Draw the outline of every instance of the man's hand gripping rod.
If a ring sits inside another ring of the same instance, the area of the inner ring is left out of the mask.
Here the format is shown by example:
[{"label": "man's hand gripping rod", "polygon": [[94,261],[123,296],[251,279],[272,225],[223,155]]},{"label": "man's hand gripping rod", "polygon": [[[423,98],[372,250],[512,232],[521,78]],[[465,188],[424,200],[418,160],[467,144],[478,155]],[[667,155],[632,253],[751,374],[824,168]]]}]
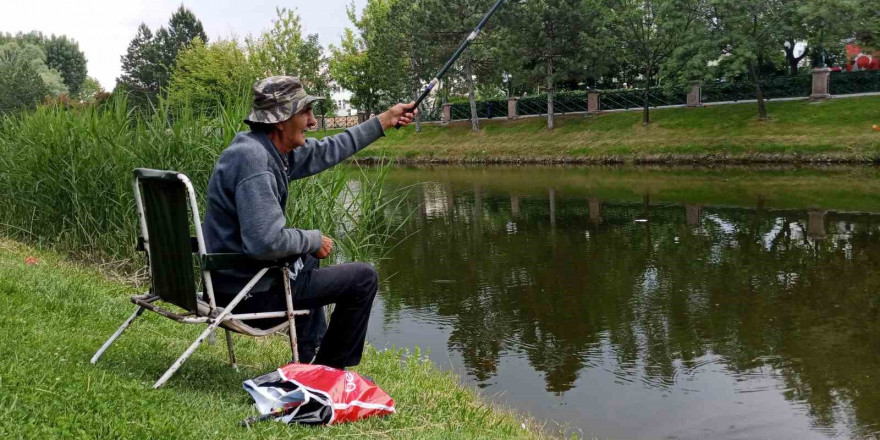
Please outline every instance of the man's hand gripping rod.
[{"label": "man's hand gripping rod", "polygon": [[[466,38],[440,71],[426,86],[409,111],[414,111],[427,96],[463,52],[477,36],[484,25],[499,7],[500,7],[504,0],[498,0],[481,20],[473,31]],[[394,127],[398,129],[402,126],[398,122]]]}]

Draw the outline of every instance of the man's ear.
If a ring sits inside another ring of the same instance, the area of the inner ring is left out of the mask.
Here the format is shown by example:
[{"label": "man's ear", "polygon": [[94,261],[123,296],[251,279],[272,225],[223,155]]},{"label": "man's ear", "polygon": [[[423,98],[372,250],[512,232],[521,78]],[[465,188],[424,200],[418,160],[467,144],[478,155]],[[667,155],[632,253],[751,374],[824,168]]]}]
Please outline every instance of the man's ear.
[{"label": "man's ear", "polygon": [[283,123],[281,122],[279,122],[274,124],[275,128],[278,132],[282,132],[283,130]]}]

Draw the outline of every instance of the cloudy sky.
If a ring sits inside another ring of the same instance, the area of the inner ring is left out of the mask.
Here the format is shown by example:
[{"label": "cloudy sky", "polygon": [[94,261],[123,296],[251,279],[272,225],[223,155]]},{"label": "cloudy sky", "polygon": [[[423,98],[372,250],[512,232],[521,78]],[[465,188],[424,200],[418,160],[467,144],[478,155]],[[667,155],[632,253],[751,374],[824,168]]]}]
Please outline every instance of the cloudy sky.
[{"label": "cloudy sky", "polygon": [[[97,78],[105,89],[111,90],[121,72],[121,58],[141,22],[145,23],[154,31],[160,26],[166,25],[171,15],[181,4],[181,0],[37,0],[33,2],[18,0],[3,0],[0,15],[0,32],[41,31],[45,34],[64,34],[76,40],[87,57],[89,75]],[[210,40],[234,36],[241,40],[248,34],[258,34],[270,24],[275,15],[275,6],[298,9],[306,33],[318,33],[324,47],[331,43],[338,44],[344,28],[350,25],[344,9],[350,0],[301,1],[265,0],[187,0],[182,3],[200,19]],[[367,0],[354,0],[359,11]]]}]

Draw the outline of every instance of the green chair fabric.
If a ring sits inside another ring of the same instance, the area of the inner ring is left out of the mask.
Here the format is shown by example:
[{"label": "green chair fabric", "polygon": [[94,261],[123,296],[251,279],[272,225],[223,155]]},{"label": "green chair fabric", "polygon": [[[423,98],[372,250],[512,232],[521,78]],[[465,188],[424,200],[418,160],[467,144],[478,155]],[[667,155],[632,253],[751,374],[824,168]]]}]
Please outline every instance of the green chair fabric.
[{"label": "green chair fabric", "polygon": [[193,251],[190,238],[189,217],[186,186],[172,173],[146,173],[140,170],[134,170],[140,184],[148,232],[149,260],[152,281],[151,292],[166,301],[193,312],[197,309],[196,287],[194,271]]}]

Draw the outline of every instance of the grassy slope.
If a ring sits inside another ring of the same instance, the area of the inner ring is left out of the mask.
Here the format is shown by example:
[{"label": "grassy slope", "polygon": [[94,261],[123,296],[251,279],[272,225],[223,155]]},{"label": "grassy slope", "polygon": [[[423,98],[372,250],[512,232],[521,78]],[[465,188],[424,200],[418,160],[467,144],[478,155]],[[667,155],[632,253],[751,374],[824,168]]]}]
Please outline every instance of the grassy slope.
[{"label": "grassy slope", "polygon": [[[236,336],[241,372],[228,368],[222,334],[215,346],[203,345],[163,389],[152,391],[151,384],[197,335],[198,327],[180,325],[154,314],[145,314],[112,346],[96,366],[89,365],[90,356],[134,308],[127,300],[133,289],[121,284],[108,281],[95,270],[77,267],[48,252],[38,252],[21,244],[0,240],[0,360],[0,439],[30,438],[305,438],[528,438],[538,436],[531,421],[525,430],[519,417],[482,401],[474,392],[461,387],[451,375],[437,372],[430,364],[418,360],[418,354],[403,358],[401,351],[370,351],[357,371],[373,376],[396,400],[397,416],[326,428],[305,428],[266,422],[247,432],[236,423],[252,413],[250,397],[241,389],[241,381],[275,369],[290,354],[283,338],[255,339]],[[24,265],[24,259],[35,254],[40,264]]]},{"label": "grassy slope", "polygon": [[659,161],[704,159],[710,155],[717,160],[738,159],[796,161],[812,155],[814,159],[874,160],[880,156],[880,133],[873,133],[870,126],[880,123],[880,97],[862,97],[812,103],[807,101],[767,102],[771,121],[759,122],[755,103],[704,107],[699,109],[652,109],[652,124],[647,127],[641,126],[641,112],[609,113],[585,118],[581,116],[559,117],[556,130],[547,131],[545,118],[525,118],[515,121],[499,120],[481,121],[481,132],[471,133],[468,121],[447,126],[425,125],[421,134],[416,134],[412,127],[388,132],[387,136],[359,155],[363,158],[385,155],[409,160],[520,161],[568,160],[594,161],[625,160]]}]

